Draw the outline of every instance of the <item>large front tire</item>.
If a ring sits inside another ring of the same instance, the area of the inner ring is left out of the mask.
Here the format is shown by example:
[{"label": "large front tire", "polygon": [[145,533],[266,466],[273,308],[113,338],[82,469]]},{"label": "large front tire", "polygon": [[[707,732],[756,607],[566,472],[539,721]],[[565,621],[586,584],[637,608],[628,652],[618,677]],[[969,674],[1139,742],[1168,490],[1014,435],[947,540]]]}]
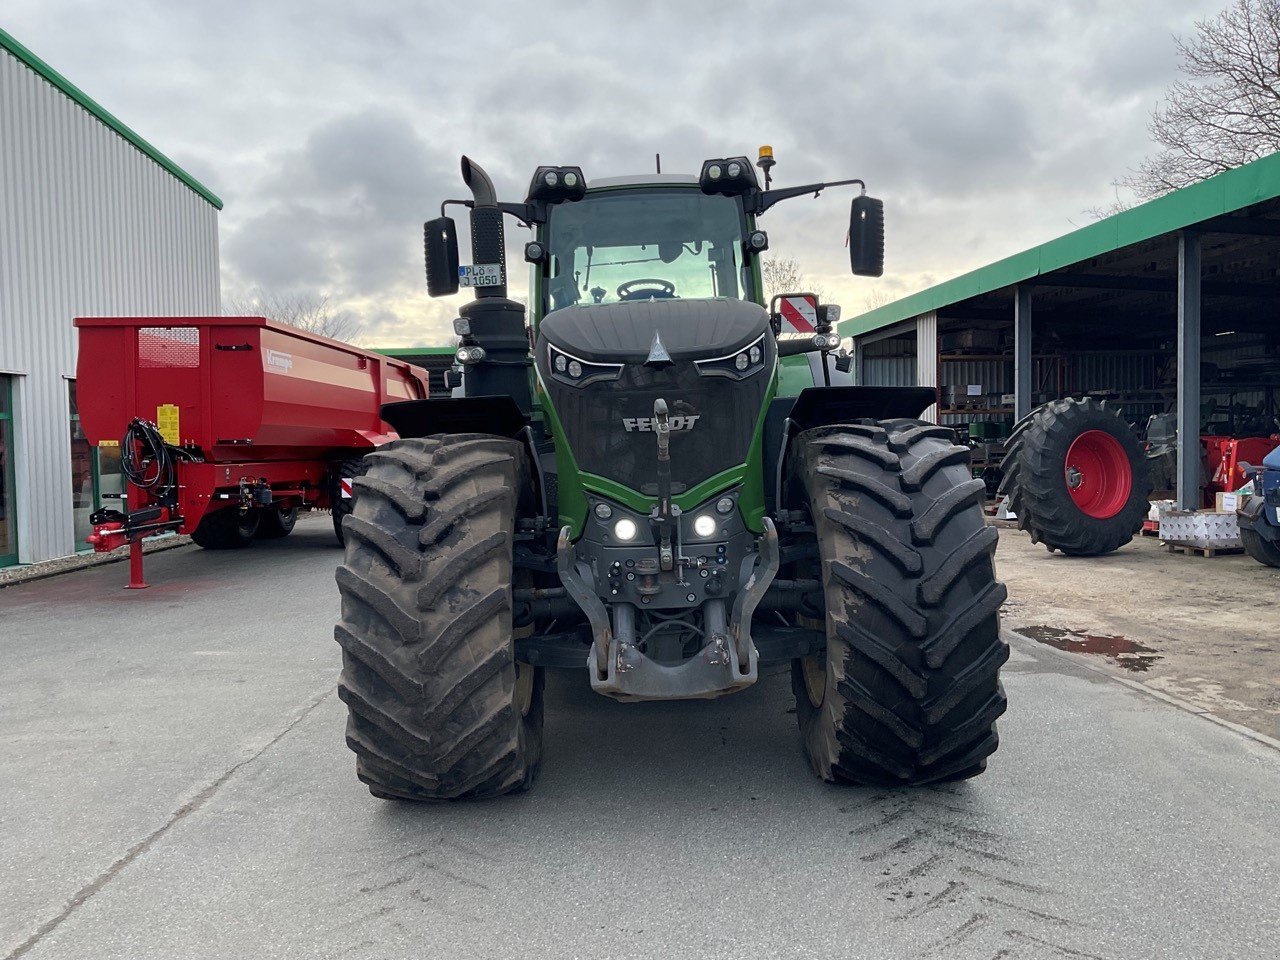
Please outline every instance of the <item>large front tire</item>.
[{"label": "large front tire", "polygon": [[524,447],[508,439],[480,434],[397,440],[369,454],[355,486],[354,507],[342,526],[346,539],[344,561],[337,571],[343,614],[334,634],[344,653],[338,693],[349,709],[346,741],[357,756],[357,774],[375,796],[392,799],[443,800],[490,797],[526,789],[540,765],[543,713],[541,672],[514,660],[512,620],[513,540],[517,510],[530,488]]},{"label": "large front tire", "polygon": [[995,722],[1007,706],[998,674],[1010,651],[999,635],[998,609],[1008,594],[993,572],[997,530],[986,525],[981,509],[985,485],[970,476],[968,449],[951,444],[952,431],[915,420],[822,427],[801,434],[793,464],[793,485],[802,485],[817,534],[826,608],[826,653],[793,662],[793,684],[805,752],[815,772],[825,781],[903,787],[968,778],[981,772],[998,743]]}]

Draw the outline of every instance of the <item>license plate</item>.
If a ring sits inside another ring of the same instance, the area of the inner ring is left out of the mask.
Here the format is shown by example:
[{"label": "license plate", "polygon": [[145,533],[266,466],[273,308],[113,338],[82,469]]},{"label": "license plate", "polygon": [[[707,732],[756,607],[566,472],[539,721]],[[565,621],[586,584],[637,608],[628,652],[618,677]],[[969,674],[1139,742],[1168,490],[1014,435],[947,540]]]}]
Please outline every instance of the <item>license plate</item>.
[{"label": "license plate", "polygon": [[502,266],[498,264],[490,264],[486,265],[465,265],[459,267],[459,285],[466,287],[483,287],[500,285],[503,281]]}]

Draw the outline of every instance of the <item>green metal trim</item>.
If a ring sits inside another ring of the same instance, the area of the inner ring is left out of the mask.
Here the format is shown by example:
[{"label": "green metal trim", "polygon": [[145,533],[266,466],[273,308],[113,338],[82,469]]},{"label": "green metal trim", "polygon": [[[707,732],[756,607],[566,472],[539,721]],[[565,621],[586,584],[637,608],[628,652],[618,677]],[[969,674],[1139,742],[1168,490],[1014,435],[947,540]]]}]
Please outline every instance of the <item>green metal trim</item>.
[{"label": "green metal trim", "polygon": [[0,28],[0,46],[57,89],[217,209],[223,209],[223,201],[206,187],[72,83],[65,77],[5,31]]},{"label": "green metal trim", "polygon": [[1030,249],[995,262],[840,323],[841,336],[861,335],[1099,256],[1280,196],[1280,153],[1275,153],[1094,223]]},{"label": "green metal trim", "polygon": [[[672,497],[672,502],[683,511],[691,510],[723,489],[742,482],[746,466],[742,464],[723,471],[699,483],[685,492]],[[656,497],[646,496],[612,480],[587,473],[579,473],[582,485],[593,492],[609,498],[635,511],[646,512],[657,502]]]}]

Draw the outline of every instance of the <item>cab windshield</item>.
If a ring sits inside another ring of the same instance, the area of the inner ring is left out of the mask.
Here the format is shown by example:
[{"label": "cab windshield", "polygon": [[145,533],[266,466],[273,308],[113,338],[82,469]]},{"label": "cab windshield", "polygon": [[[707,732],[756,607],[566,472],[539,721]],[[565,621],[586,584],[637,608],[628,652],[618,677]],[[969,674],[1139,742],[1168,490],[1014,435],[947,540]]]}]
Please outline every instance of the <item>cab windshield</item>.
[{"label": "cab windshield", "polygon": [[743,218],[739,204],[730,197],[704,195],[695,187],[606,192],[551,208],[546,243],[552,258],[547,285],[547,311],[576,304],[613,303],[628,300],[710,298],[715,297],[746,298],[751,285],[742,260]]}]

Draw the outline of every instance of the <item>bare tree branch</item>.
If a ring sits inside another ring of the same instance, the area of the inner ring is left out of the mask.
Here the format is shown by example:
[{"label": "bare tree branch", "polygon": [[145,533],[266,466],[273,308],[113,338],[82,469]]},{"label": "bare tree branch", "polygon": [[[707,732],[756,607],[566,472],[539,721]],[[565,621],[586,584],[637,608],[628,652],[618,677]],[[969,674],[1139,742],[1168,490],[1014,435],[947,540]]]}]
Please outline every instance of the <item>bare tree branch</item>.
[{"label": "bare tree branch", "polygon": [[[1161,151],[1143,160],[1138,169],[1115,181],[1115,187],[1129,190],[1141,202],[1252,161],[1280,149],[1280,0],[1236,0],[1216,17],[1197,22],[1195,36],[1175,39],[1184,76],[1170,85],[1161,104],[1153,113],[1148,129]],[[1117,203],[1090,211],[1104,216],[1126,206],[1117,193]]]},{"label": "bare tree branch", "polygon": [[262,316],[308,332],[351,343],[357,343],[363,331],[363,325],[349,312],[332,309],[328,296],[300,295],[285,295],[256,288],[247,296],[231,298],[226,305],[226,314],[234,316]]}]

